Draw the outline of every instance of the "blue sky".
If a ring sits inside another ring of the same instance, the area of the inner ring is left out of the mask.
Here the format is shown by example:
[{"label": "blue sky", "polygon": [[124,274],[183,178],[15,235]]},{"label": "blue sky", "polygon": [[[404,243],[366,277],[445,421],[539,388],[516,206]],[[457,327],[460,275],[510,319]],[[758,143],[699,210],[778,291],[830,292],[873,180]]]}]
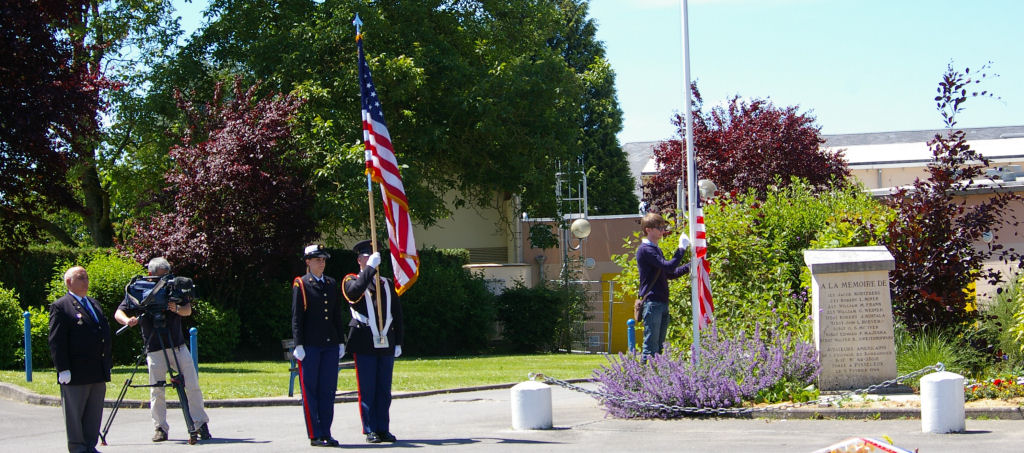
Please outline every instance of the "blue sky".
[{"label": "blue sky", "polygon": [[[933,101],[937,85],[946,66],[979,68],[990,60],[995,76],[979,85],[1002,98],[969,100],[958,125],[962,127],[1024,125],[1024,2],[987,0],[691,0],[688,4],[691,77],[696,80],[706,105],[719,103],[735,95],[771,99],[777,106],[797,105],[802,112],[811,111],[825,134],[930,129],[943,127]],[[669,118],[682,109],[682,56],[680,8],[678,0],[591,0],[591,15],[598,23],[598,38],[605,42],[608,58],[617,74],[618,99],[625,114],[621,142],[660,140],[675,134]]]},{"label": "blue sky", "polygon": [[[1024,2],[1012,0],[691,0],[688,4],[691,76],[698,84],[707,107],[736,95],[770,99],[778,106],[794,106],[815,116],[824,134],[931,129],[943,126],[933,101],[938,81],[947,66],[979,68],[991,60],[993,76],[980,85],[1002,99],[972,99],[960,117],[959,127],[1024,125]],[[624,129],[618,136],[621,143],[667,139],[675,133],[670,121],[673,113],[683,110],[683,88],[680,0],[591,0],[590,13],[598,24],[598,38],[604,42],[608,58],[617,75],[618,100],[624,112]],[[198,26],[205,0],[174,0],[183,13],[182,24],[188,31]]]}]

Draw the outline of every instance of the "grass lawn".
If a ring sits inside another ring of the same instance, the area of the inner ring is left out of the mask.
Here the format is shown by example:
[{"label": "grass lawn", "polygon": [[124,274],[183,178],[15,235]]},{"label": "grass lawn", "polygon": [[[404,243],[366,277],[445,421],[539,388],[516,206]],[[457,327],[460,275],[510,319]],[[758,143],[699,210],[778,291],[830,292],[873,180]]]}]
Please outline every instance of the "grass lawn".
[{"label": "grass lawn", "polygon": [[[397,392],[431,390],[493,384],[513,383],[527,380],[528,373],[537,372],[560,379],[591,378],[594,370],[607,363],[606,356],[598,354],[544,354],[430,358],[399,358],[395,364],[393,390]],[[282,396],[287,395],[289,373],[287,363],[282,361],[201,363],[199,368],[200,382],[205,400]],[[24,370],[0,370],[0,381],[18,385],[40,394],[59,396],[54,369],[38,369],[33,371],[33,382],[26,382]],[[128,366],[115,366],[111,381],[107,387],[107,398],[114,399],[133,368]],[[339,391],[356,390],[355,370],[345,369],[339,373]],[[148,388],[133,388],[128,391],[125,399],[148,400]],[[133,384],[148,384],[148,376],[143,365],[133,379]],[[298,393],[297,379],[295,385]]]}]

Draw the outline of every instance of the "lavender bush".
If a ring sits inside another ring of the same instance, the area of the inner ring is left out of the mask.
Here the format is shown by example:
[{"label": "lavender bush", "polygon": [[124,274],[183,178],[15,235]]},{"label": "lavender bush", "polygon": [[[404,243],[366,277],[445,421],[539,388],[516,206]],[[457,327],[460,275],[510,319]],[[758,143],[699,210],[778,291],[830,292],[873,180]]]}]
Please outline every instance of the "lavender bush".
[{"label": "lavender bush", "polygon": [[[609,358],[609,365],[594,371],[602,393],[643,403],[657,403],[684,407],[723,408],[741,405],[745,401],[753,401],[760,392],[785,382],[794,382],[804,386],[814,381],[821,370],[812,344],[793,340],[790,335],[762,335],[759,325],[750,338],[744,332],[730,339],[712,330],[702,336],[699,364],[688,351],[667,347],[663,354],[652,357],[645,366],[641,364],[637,354],[620,354]],[[601,401],[609,415],[622,418],[673,418],[684,414],[641,404],[619,402],[606,399]],[[770,337],[769,343],[764,341],[763,337]]]}]

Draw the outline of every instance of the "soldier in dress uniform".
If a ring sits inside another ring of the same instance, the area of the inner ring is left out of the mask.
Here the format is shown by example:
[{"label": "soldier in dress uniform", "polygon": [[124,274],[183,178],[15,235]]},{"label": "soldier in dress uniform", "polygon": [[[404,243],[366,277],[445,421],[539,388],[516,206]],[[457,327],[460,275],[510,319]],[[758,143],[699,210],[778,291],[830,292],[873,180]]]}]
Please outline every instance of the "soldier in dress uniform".
[{"label": "soldier in dress uniform", "polygon": [[376,295],[377,287],[377,268],[380,263],[380,254],[373,251],[369,240],[357,243],[353,249],[356,253],[360,271],[359,275],[349,274],[343,280],[343,295],[349,301],[352,318],[350,325],[348,344],[355,360],[362,427],[368,443],[395,442],[397,438],[389,431],[392,378],[395,358],[401,356],[403,339],[403,323],[401,305],[392,281],[379,277],[381,295],[380,308],[378,312]]},{"label": "soldier in dress uniform", "polygon": [[316,243],[305,248],[303,257],[307,266],[307,273],[293,281],[292,314],[292,329],[295,345],[293,353],[298,362],[304,417],[311,446],[333,447],[340,445],[331,435],[338,376],[338,362],[345,352],[344,336],[345,332],[344,306],[338,299],[339,286],[337,280],[323,274],[329,254]]}]

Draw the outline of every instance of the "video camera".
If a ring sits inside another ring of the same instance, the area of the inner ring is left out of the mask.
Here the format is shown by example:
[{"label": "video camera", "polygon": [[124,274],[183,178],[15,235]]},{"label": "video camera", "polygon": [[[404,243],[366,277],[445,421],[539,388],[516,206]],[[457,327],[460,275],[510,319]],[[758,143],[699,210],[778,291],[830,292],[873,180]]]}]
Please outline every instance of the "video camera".
[{"label": "video camera", "polygon": [[183,304],[190,303],[193,299],[193,291],[195,287],[192,279],[185,277],[175,277],[172,273],[161,276],[134,276],[125,289],[126,298],[129,310],[142,310],[154,314],[161,314],[167,310],[168,303]]}]

